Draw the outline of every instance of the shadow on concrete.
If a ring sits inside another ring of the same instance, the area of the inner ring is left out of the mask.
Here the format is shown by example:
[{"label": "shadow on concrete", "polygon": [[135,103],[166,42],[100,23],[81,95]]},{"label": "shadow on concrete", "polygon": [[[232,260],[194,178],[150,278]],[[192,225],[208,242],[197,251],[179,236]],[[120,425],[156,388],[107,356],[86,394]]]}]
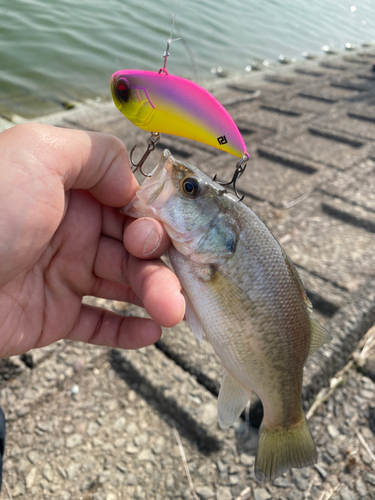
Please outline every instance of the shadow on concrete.
[{"label": "shadow on concrete", "polygon": [[209,455],[220,450],[221,446],[221,442],[216,438],[208,433],[207,430],[200,426],[198,424],[191,415],[182,409],[172,397],[168,398],[156,387],[151,385],[147,379],[127,360],[116,350],[112,349],[109,356],[111,366],[118,376],[123,379],[126,383],[131,385],[133,390],[135,390],[154,410],[158,412],[161,418],[170,424],[170,418],[171,416],[180,434],[189,440],[201,453]]}]

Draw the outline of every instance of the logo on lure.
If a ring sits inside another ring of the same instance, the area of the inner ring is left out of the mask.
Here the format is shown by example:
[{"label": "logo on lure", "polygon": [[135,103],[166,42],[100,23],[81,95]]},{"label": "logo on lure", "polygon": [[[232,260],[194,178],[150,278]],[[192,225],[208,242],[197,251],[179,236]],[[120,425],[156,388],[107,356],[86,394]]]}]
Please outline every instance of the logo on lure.
[{"label": "logo on lure", "polygon": [[245,143],[237,126],[230,115],[218,100],[202,87],[184,78],[169,74],[165,71],[159,72],[132,70],[123,70],[113,74],[111,78],[111,89],[114,102],[117,107],[133,124],[146,131],[164,133],[175,135],[201,142],[241,158],[246,152]]}]

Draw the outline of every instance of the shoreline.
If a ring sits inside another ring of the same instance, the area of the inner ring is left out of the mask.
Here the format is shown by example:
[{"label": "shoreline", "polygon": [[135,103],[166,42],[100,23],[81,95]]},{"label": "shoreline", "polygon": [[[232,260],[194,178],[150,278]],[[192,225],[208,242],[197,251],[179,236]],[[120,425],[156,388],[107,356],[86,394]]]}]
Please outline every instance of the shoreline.
[{"label": "shoreline", "polygon": [[[369,53],[375,45],[375,43],[365,43],[361,46],[348,50],[335,51],[331,53],[325,53],[318,55],[309,54],[309,56],[304,58],[286,58],[281,62],[277,60],[271,61],[269,66],[265,66],[260,64],[254,69],[245,74],[241,73],[233,74],[224,71],[218,77],[207,80],[199,84],[215,95],[224,86],[241,83],[245,84],[252,83],[255,85],[259,82],[274,74],[283,74],[288,75],[307,67],[311,69],[315,67],[319,68],[322,62],[327,61],[327,62],[361,53]],[[97,99],[77,100],[72,100],[61,103],[61,107],[56,107],[56,111],[48,112],[49,106],[45,106],[45,113],[42,108],[40,113],[34,117],[28,118],[13,112],[11,108],[0,114],[0,132],[14,125],[27,122],[37,122],[41,121],[53,122],[55,116],[58,122],[66,112],[68,117],[72,112],[87,109],[97,108],[102,106],[104,110],[112,101],[109,91],[105,99],[99,98],[99,103]],[[223,106],[227,105],[224,101]]]}]

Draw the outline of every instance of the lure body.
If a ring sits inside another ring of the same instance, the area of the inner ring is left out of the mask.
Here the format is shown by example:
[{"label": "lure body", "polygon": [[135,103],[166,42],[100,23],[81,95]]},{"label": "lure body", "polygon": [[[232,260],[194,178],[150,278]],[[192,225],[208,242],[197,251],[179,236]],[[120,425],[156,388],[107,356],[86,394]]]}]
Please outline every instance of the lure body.
[{"label": "lure body", "polygon": [[242,157],[246,152],[246,147],[240,132],[230,115],[218,100],[202,87],[184,78],[168,74],[167,71],[158,72],[135,70],[123,70],[113,74],[111,78],[111,91],[116,107],[134,124],[145,131],[171,134],[198,141],[217,148],[238,157]]}]

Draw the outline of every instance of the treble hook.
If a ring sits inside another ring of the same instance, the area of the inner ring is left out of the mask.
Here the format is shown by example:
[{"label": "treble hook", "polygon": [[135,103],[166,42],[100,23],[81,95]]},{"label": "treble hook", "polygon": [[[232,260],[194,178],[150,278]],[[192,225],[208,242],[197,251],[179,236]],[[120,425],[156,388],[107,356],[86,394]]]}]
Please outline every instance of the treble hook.
[{"label": "treble hook", "polygon": [[214,176],[213,181],[219,182],[217,183],[221,185],[222,186],[228,186],[233,185],[233,189],[236,196],[238,197],[239,201],[243,201],[243,200],[245,196],[244,194],[241,198],[237,191],[236,184],[237,181],[245,171],[247,165],[247,161],[250,159],[250,155],[246,152],[238,162],[237,162],[234,174],[230,182],[224,183],[217,181],[216,181],[217,175]]},{"label": "treble hook", "polygon": [[133,168],[133,173],[135,173],[139,168],[139,170],[143,176],[147,177],[151,177],[151,175],[143,172],[142,167],[145,162],[152,151],[154,151],[156,147],[156,145],[160,138],[160,134],[156,132],[151,132],[151,135],[148,140],[148,146],[146,151],[143,155],[141,159],[137,164],[133,162],[133,153],[136,147],[136,145],[132,148],[129,156],[131,164],[132,164]]}]

